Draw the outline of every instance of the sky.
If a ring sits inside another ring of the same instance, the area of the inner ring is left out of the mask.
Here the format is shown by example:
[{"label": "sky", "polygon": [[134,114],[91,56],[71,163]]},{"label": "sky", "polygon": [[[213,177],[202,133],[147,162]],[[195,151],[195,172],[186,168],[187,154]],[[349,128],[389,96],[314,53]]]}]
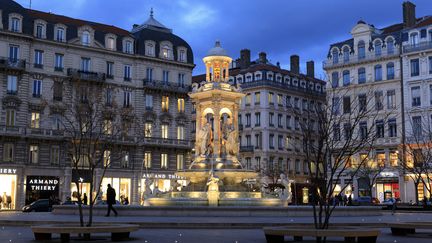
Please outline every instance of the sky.
[{"label": "sky", "polygon": [[[282,68],[289,69],[290,56],[296,54],[300,56],[302,74],[306,72],[306,61],[315,60],[315,73],[318,78],[325,78],[322,63],[326,58],[330,44],[350,38],[350,32],[352,28],[360,19],[379,28],[402,22],[402,0],[249,0],[114,0],[32,0],[32,9],[63,15],[116,26],[130,31],[133,24],[140,24],[147,20],[149,16],[150,9],[153,8],[155,18],[189,43],[193,51],[195,64],[194,75],[202,74],[205,70],[202,60],[208,50],[214,46],[215,40],[220,40],[222,45],[233,59],[239,58],[240,49],[250,49],[252,59],[258,59],[258,53],[263,51],[267,53],[267,57],[274,65],[279,61]],[[416,11],[417,17],[432,15],[432,0],[411,0],[417,6]],[[27,9],[31,0],[16,0]]]}]

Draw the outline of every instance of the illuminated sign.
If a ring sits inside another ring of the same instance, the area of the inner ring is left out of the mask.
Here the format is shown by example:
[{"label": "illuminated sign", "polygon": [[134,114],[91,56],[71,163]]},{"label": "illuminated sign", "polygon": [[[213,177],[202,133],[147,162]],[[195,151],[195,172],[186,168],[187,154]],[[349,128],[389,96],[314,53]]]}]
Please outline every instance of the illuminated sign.
[{"label": "illuminated sign", "polygon": [[143,176],[144,179],[174,179],[181,180],[186,178],[173,174],[167,174],[149,173],[144,173]]},{"label": "illuminated sign", "polygon": [[7,168],[0,168],[0,174],[15,174],[17,173],[17,169]]},{"label": "illuminated sign", "polygon": [[32,191],[55,191],[59,182],[59,178],[57,177],[53,177],[33,176],[28,176],[27,179],[27,188]]}]

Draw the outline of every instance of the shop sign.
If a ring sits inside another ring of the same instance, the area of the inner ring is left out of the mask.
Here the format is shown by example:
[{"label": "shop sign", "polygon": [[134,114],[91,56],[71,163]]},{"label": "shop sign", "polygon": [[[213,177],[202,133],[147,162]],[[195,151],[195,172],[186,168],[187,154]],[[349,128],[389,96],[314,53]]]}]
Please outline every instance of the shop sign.
[{"label": "shop sign", "polygon": [[144,173],[143,176],[144,179],[171,179],[182,180],[186,178],[173,174],[168,174],[150,173]]},{"label": "shop sign", "polygon": [[380,177],[398,177],[398,173],[388,171],[386,172],[385,173],[384,171],[380,173]]},{"label": "shop sign", "polygon": [[57,184],[58,186],[59,181],[58,177],[48,177],[32,176],[28,176],[27,179],[27,187],[32,191],[52,191],[56,190]]},{"label": "shop sign", "polygon": [[15,174],[17,173],[17,169],[7,168],[0,168],[0,174]]}]

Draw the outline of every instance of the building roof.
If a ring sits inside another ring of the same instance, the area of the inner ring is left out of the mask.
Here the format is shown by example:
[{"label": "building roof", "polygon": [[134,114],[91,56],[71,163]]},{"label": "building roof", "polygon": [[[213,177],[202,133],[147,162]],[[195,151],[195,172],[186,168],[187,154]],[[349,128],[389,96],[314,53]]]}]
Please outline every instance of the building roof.
[{"label": "building roof", "polygon": [[215,46],[208,51],[206,56],[228,56],[228,54],[226,50],[221,47],[221,44],[219,40],[218,39],[215,43]]},{"label": "building roof", "polygon": [[153,13],[153,9],[151,9],[149,18],[142,24],[137,26],[133,28],[131,32],[134,33],[139,31],[145,28],[154,28],[158,30],[167,32],[172,33],[172,30],[168,28],[155,19]]}]

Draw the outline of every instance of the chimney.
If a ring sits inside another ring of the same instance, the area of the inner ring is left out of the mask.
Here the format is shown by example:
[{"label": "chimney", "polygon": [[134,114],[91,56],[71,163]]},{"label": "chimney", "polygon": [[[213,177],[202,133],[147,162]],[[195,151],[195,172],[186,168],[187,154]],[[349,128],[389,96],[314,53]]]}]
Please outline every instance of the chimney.
[{"label": "chimney", "polygon": [[292,73],[299,74],[299,56],[297,55],[291,55],[290,60],[290,70]]},{"label": "chimney", "polygon": [[259,55],[259,63],[265,63],[263,64],[267,63],[266,53],[264,52],[260,52]]},{"label": "chimney", "polygon": [[415,11],[416,5],[409,1],[405,1],[407,2],[403,2],[403,19],[404,27],[411,27],[415,25],[416,23],[416,15]]},{"label": "chimney", "polygon": [[243,69],[248,68],[250,65],[250,50],[248,49],[242,49],[240,52],[240,68]]},{"label": "chimney", "polygon": [[313,78],[314,78],[314,61],[310,60],[312,61],[309,61],[306,63],[307,67],[307,76]]}]

